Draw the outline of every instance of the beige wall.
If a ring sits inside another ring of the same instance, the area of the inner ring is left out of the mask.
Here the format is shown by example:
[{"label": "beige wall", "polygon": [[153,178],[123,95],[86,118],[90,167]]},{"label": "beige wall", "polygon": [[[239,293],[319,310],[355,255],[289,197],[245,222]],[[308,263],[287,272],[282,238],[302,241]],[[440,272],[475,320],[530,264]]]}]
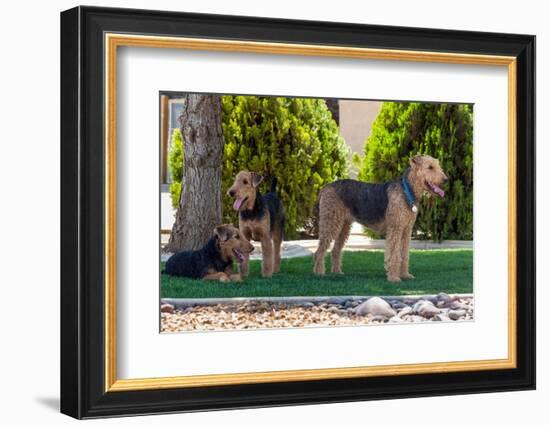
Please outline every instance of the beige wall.
[{"label": "beige wall", "polygon": [[372,123],[378,114],[383,102],[374,101],[339,100],[339,119],[340,133],[352,151],[363,155],[363,150],[364,142],[371,132]]}]

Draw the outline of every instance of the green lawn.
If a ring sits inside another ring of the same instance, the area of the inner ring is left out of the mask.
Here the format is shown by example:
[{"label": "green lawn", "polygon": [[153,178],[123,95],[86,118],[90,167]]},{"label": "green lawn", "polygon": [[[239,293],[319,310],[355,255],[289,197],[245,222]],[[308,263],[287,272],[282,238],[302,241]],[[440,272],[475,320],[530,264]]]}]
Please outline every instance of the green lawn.
[{"label": "green lawn", "polygon": [[[387,282],[383,264],[383,251],[345,252],[343,262],[344,275],[334,275],[329,273],[323,278],[316,277],[312,272],[313,262],[312,257],[306,257],[282,260],[281,272],[274,275],[272,279],[262,279],[260,272],[260,261],[252,261],[250,267],[250,276],[242,282],[225,283],[187,279],[161,274],[161,298],[221,298],[244,297],[281,296],[374,295],[407,295],[447,293],[471,293],[473,289],[473,250],[411,250],[411,273],[417,277],[411,281],[403,281],[399,284]],[[327,270],[330,270],[330,259],[327,255]],[[161,271],[165,264],[161,263]]]}]

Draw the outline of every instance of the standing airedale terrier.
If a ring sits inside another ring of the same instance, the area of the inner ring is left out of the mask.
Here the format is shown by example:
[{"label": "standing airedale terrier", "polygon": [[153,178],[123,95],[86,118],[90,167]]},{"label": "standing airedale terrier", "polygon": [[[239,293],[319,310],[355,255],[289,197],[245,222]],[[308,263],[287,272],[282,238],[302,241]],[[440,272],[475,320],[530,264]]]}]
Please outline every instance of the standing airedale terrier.
[{"label": "standing airedale terrier", "polygon": [[334,239],[335,241],[332,251],[332,273],[341,273],[342,250],[349,236],[352,224],[356,221],[381,234],[386,234],[385,266],[388,281],[395,282],[415,277],[409,273],[409,246],[412,229],[416,219],[418,210],[416,204],[418,199],[426,192],[431,195],[444,196],[444,191],[439,187],[447,181],[447,177],[441,168],[437,160],[429,156],[416,156],[410,159],[410,166],[398,179],[384,183],[373,184],[350,180],[339,180],[325,186],[319,193],[319,245],[315,255],[314,274],[321,275],[325,274],[324,259],[325,253]]},{"label": "standing airedale terrier", "polygon": [[[284,213],[283,206],[275,191],[277,179],[273,178],[269,192],[263,195],[260,192],[258,186],[264,178],[258,173],[246,171],[240,171],[237,175],[233,184],[226,193],[236,199],[232,207],[239,212],[239,228],[248,240],[260,241],[262,250],[262,276],[270,278],[274,272],[278,272],[280,268],[280,251],[283,238],[284,220]],[[246,276],[248,272],[248,255],[240,266],[242,276]]]}]

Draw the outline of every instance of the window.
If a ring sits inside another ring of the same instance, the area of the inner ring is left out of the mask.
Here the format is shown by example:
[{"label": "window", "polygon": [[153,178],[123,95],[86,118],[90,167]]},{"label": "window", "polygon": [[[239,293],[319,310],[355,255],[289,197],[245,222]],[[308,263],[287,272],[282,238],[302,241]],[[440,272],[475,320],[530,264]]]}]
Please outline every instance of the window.
[{"label": "window", "polygon": [[161,94],[160,99],[161,116],[160,129],[160,141],[161,147],[160,158],[161,162],[160,169],[160,173],[161,185],[167,185],[171,183],[171,178],[169,170],[168,161],[171,147],[172,135],[174,130],[180,128],[179,118],[184,111],[185,105],[185,99],[178,97],[172,98],[170,94]]}]

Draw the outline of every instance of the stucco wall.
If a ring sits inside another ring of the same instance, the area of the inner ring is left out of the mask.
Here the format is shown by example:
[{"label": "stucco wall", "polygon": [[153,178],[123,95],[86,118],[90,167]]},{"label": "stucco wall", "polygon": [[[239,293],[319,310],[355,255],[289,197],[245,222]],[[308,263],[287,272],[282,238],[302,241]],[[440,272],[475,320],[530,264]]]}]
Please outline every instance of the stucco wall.
[{"label": "stucco wall", "polygon": [[382,102],[378,101],[369,101],[339,100],[340,133],[353,152],[363,153],[364,142],[371,132],[371,126],[381,107]]}]

